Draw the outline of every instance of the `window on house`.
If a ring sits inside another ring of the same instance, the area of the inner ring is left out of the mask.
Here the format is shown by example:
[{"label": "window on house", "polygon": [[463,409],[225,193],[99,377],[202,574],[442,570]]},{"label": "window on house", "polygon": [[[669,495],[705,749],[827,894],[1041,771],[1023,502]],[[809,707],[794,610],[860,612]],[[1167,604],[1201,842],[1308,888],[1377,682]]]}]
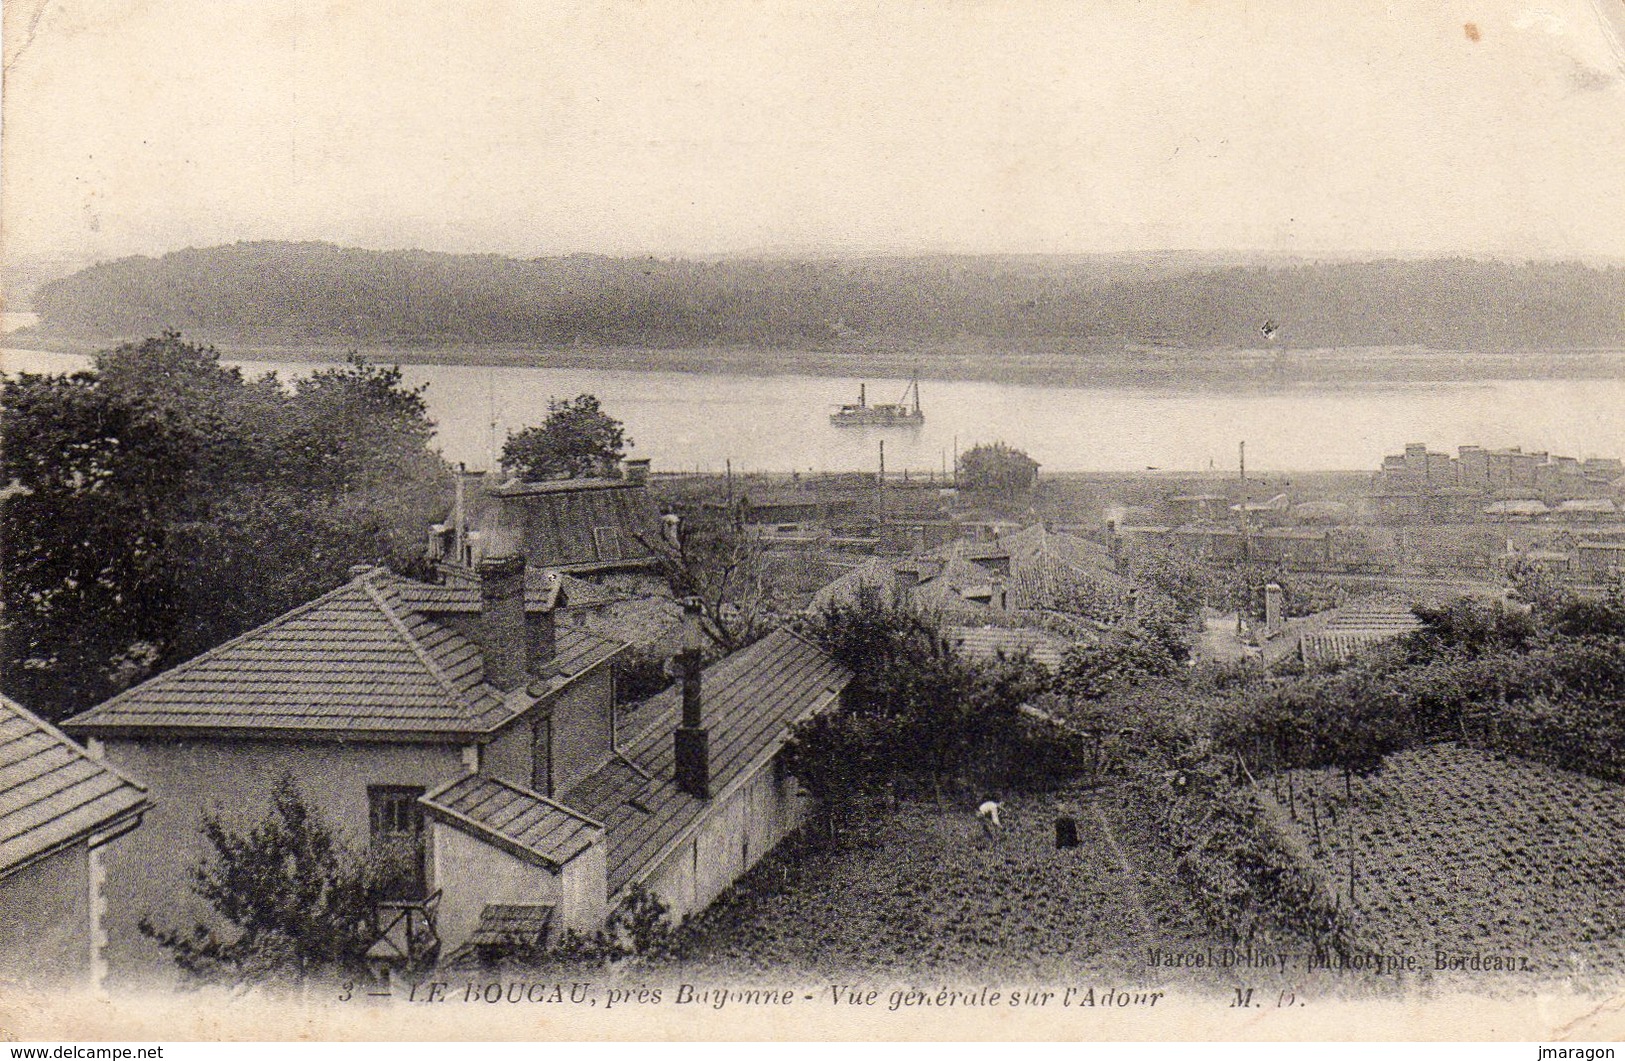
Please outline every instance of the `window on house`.
[{"label": "window on house", "polygon": [[598,560],[618,560],[622,558],[621,547],[617,529],[613,527],[596,527],[593,531]]},{"label": "window on house", "polygon": [[373,855],[386,863],[383,868],[388,878],[385,890],[390,899],[421,899],[426,893],[425,838],[424,822],[421,805],[417,801],[425,792],[424,788],[409,786],[368,786],[371,848]]}]

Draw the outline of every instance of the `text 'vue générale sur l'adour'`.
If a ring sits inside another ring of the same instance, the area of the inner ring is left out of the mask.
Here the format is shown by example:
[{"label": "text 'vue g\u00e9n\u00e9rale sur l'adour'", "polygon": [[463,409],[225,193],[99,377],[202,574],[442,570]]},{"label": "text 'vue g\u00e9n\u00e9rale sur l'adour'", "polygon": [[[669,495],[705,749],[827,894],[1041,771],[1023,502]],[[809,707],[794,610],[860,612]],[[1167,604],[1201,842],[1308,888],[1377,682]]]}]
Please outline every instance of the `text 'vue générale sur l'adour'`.
[{"label": "text 'vue g\u00e9n\u00e9rale sur l'adour'", "polygon": [[1154,1007],[1167,998],[1164,991],[1105,985],[1038,987],[979,986],[877,987],[860,984],[831,984],[822,988],[713,986],[684,983],[649,986],[604,985],[588,981],[554,982],[514,980],[434,980],[388,986],[343,985],[336,1001],[393,1001],[424,1005],[458,1004],[479,1005],[546,1005],[611,1010],[632,1007],[674,1006],[719,1009],[738,1007],[836,1006],[886,1010],[1005,1008],[1129,1008]]}]

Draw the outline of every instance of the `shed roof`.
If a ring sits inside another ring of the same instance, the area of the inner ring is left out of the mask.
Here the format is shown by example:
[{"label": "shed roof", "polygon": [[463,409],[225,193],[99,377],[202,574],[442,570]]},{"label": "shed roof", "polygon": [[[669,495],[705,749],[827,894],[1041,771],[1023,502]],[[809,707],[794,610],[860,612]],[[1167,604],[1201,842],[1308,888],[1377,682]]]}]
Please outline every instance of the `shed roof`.
[{"label": "shed roof", "polygon": [[489,542],[510,534],[531,565],[541,568],[587,571],[648,563],[653,553],[647,544],[659,538],[659,513],[643,483],[624,480],[576,479],[539,483],[510,483],[492,488],[482,508],[480,534]]},{"label": "shed roof", "polygon": [[1512,499],[1492,503],[1483,509],[1484,514],[1493,515],[1543,515],[1548,513],[1552,510],[1543,502],[1537,499]]},{"label": "shed roof", "polygon": [[1619,510],[1613,499],[1607,498],[1566,499],[1558,504],[1557,511],[1562,512],[1578,512],[1608,514],[1613,514]]},{"label": "shed roof", "polygon": [[[718,797],[754,771],[783,745],[792,724],[831,705],[852,676],[844,666],[790,631],[782,629],[706,668],[702,677],[705,722],[711,733],[711,780],[713,794]],[[676,787],[673,731],[681,718],[681,695],[674,689],[650,699],[639,711],[641,729],[621,739],[623,758],[614,759],[564,793],[563,801],[608,827],[607,875],[612,896],[654,870],[660,860],[718,802],[698,800]]]},{"label": "shed roof", "polygon": [[535,792],[483,774],[469,774],[426,794],[420,801],[433,817],[520,857],[556,871],[591,846],[604,833],[602,824]]},{"label": "shed roof", "polygon": [[625,645],[580,627],[558,629],[549,684],[532,683],[526,696],[505,695],[484,681],[484,659],[476,643],[424,606],[420,596],[439,589],[376,568],[312,602],[132,688],[66,723],[75,732],[98,734],[159,730],[220,730],[267,735],[320,732],[354,738],[405,739],[442,735],[473,736],[492,731],[547,693],[617,654]]},{"label": "shed roof", "polygon": [[56,849],[136,820],[149,805],[145,788],[96,759],[66,735],[15,702],[0,695],[0,877]]},{"label": "shed roof", "polygon": [[538,946],[547,940],[556,907],[542,904],[488,904],[482,910],[480,918],[466,944],[471,947],[492,946]]},{"label": "shed roof", "polygon": [[974,659],[989,660],[1001,657],[1012,658],[1023,654],[1052,671],[1058,670],[1066,652],[1073,643],[1064,638],[1046,631],[1027,627],[970,626],[947,626],[942,633],[949,643],[964,655]]}]

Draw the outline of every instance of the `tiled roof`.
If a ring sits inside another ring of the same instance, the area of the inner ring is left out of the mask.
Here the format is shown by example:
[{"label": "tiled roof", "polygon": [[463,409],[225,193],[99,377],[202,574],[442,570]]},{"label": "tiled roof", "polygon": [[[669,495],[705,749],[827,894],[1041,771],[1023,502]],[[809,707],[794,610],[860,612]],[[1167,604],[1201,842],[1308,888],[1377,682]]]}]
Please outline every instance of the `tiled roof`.
[{"label": "tiled roof", "polygon": [[1580,512],[1612,514],[1619,510],[1611,498],[1589,498],[1587,499],[1574,499],[1562,501],[1557,507],[1558,512]]},{"label": "tiled roof", "polygon": [[535,792],[480,774],[468,774],[422,797],[421,802],[433,816],[516,855],[555,870],[562,867],[591,846],[603,833],[603,825]]},{"label": "tiled roof", "polygon": [[583,625],[588,629],[642,648],[662,650],[670,654],[681,650],[682,606],[670,597],[650,594],[611,601],[584,618]]},{"label": "tiled roof", "polygon": [[485,541],[493,541],[503,534],[510,535],[534,567],[564,570],[589,570],[647,562],[652,553],[644,543],[658,538],[660,516],[644,484],[621,480],[579,479],[540,483],[512,483],[492,489],[482,512],[480,532]]},{"label": "tiled roof", "polygon": [[0,695],[0,876],[53,849],[137,817],[148,805],[145,788],[90,757],[86,751],[55,728],[14,702]]},{"label": "tiled roof", "polygon": [[1408,603],[1381,599],[1360,603],[1338,611],[1328,624],[1314,632],[1304,632],[1299,643],[1301,656],[1307,661],[1346,659],[1372,645],[1399,637],[1422,628],[1423,624],[1416,616]]},{"label": "tiled roof", "polygon": [[1067,534],[1051,532],[1040,524],[999,540],[1010,550],[1011,577],[1014,605],[1023,608],[1056,610],[1107,622],[1118,621],[1128,612],[1132,583],[1113,570],[1109,550],[1099,544]]},{"label": "tiled roof", "polygon": [[879,593],[883,599],[890,600],[895,591],[896,581],[895,561],[881,557],[875,557],[846,572],[817,591],[805,611],[816,616],[833,605],[854,603],[865,588],[870,588]]},{"label": "tiled roof", "polygon": [[909,600],[915,605],[946,615],[979,616],[997,608],[993,600],[1000,588],[994,584],[997,577],[990,570],[956,556],[949,558],[935,573],[923,574],[920,583],[910,590]]},{"label": "tiled roof", "polygon": [[[512,718],[515,710],[504,695],[484,681],[484,660],[477,645],[453,626],[419,610],[413,599],[431,588],[377,568],[300,608],[157,676],[66,723],[75,732],[104,733],[140,729],[219,729],[270,733],[317,731],[351,736],[404,737],[433,734],[472,735],[487,732]],[[556,686],[610,657],[623,646],[582,628],[559,628],[551,681]]]},{"label": "tiled roof", "polygon": [[[712,794],[718,798],[780,747],[793,724],[832,703],[852,677],[845,667],[797,635],[782,629],[705,669],[702,681],[705,725],[710,732]],[[637,712],[644,724],[636,734],[620,738],[625,760],[614,759],[565,793],[562,801],[608,826],[608,884],[612,896],[634,881],[642,880],[715,801],[700,801],[679,790],[673,781],[675,760],[673,732],[681,717],[680,694],[675,689],[652,698]]]},{"label": "tiled roof", "polygon": [[1058,670],[1065,654],[1072,644],[1064,638],[1033,628],[948,626],[943,629],[943,635],[951,646],[967,657],[980,660],[991,660],[1001,656],[1008,659],[1024,654],[1037,663],[1053,671]]}]

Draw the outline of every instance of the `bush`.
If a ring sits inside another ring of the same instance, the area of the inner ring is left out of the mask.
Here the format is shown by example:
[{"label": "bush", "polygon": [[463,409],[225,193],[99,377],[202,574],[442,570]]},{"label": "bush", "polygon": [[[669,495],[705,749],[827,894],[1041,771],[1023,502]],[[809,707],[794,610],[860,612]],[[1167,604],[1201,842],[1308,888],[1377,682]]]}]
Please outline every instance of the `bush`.
[{"label": "bush", "polygon": [[1056,680],[1056,689],[1067,695],[1086,700],[1098,700],[1121,688],[1140,684],[1153,679],[1168,677],[1178,672],[1177,662],[1163,640],[1138,627],[1129,627],[1111,633],[1100,644],[1073,646],[1065,655]]},{"label": "bush", "polygon": [[1022,451],[1009,446],[1002,442],[977,444],[959,457],[956,482],[966,490],[984,492],[1005,497],[1013,497],[1031,488],[1036,481],[1039,464]]},{"label": "bush", "polygon": [[139,930],[167,950],[182,970],[200,979],[245,982],[282,979],[300,981],[319,974],[358,973],[366,968],[366,952],[376,939],[374,912],[377,903],[396,893],[403,871],[398,852],[359,856],[348,850],[305,802],[292,777],[285,775],[277,784],[268,815],[245,832],[236,832],[214,817],[205,818],[203,832],[213,850],[193,871],[193,889],[236,931],[228,938],[199,923],[189,934],[160,928],[147,918],[140,921]]}]

